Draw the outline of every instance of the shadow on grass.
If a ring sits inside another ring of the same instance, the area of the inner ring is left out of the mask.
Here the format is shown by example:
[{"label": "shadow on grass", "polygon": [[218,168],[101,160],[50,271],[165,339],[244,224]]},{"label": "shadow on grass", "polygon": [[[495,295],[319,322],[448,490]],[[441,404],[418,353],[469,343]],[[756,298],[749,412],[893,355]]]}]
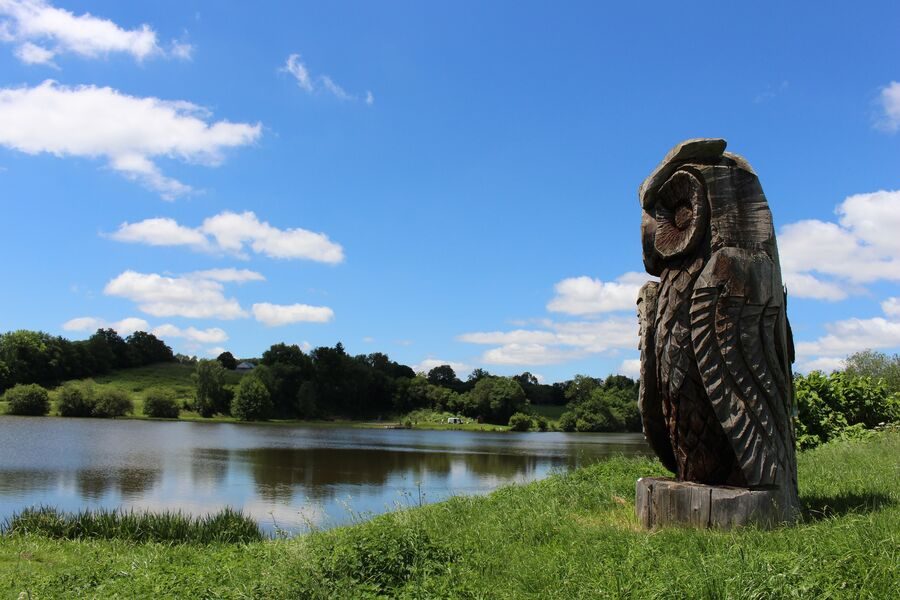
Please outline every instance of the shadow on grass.
[{"label": "shadow on grass", "polygon": [[896,504],[896,500],[885,494],[874,492],[870,493],[851,493],[832,496],[806,496],[801,499],[803,506],[803,514],[806,519],[812,521],[854,513],[869,513]]}]

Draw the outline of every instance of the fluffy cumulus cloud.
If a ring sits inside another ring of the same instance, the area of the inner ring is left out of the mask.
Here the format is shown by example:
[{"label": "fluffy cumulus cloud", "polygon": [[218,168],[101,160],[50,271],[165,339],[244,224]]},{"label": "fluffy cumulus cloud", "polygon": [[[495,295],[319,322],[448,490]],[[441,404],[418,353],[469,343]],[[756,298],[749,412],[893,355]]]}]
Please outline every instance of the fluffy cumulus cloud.
[{"label": "fluffy cumulus cloud", "polygon": [[155,273],[140,273],[129,269],[108,282],[104,289],[106,295],[126,298],[136,303],[142,312],[158,317],[170,317],[234,319],[248,315],[236,299],[225,296],[223,283],[214,280],[188,276],[173,277],[160,275]]},{"label": "fluffy cumulus cloud", "polygon": [[867,349],[886,349],[900,346],[900,298],[892,297],[881,303],[885,316],[865,319],[853,318],[825,324],[827,334],[814,341],[796,343],[797,368],[802,371],[819,370],[828,371],[841,368],[844,358],[849,355]]},{"label": "fluffy cumulus cloud", "polygon": [[330,240],[327,235],[300,228],[281,229],[261,220],[252,212],[237,213],[226,211],[204,220],[199,227],[186,227],[169,218],[153,218],[134,223],[123,223],[110,237],[118,241],[158,246],[185,246],[198,251],[226,253],[245,258],[248,250],[273,258],[288,259],[303,259],[332,264],[340,263],[345,259],[342,246]]},{"label": "fluffy cumulus cloud", "polygon": [[354,101],[361,100],[371,106],[374,102],[374,97],[371,91],[367,91],[362,97],[349,93],[328,75],[312,76],[308,68],[303,62],[299,54],[290,54],[280,71],[290,74],[301,89],[310,94],[319,93],[325,93],[343,101]]},{"label": "fluffy cumulus cloud", "polygon": [[541,328],[469,333],[458,336],[459,341],[476,344],[498,346],[484,352],[481,359],[485,364],[535,366],[561,363],[582,358],[591,354],[602,354],[635,347],[637,342],[637,322],[635,317],[612,317],[601,321],[579,321],[557,322],[550,320],[541,321]]},{"label": "fluffy cumulus cloud", "polygon": [[651,277],[644,273],[628,272],[611,282],[606,282],[586,276],[563,279],[554,286],[556,294],[547,305],[548,311],[576,315],[588,315],[623,310],[634,310],[639,289]]},{"label": "fluffy cumulus cloud", "polygon": [[880,191],[850,196],[837,207],[838,223],[810,219],[784,226],[778,236],[779,249],[785,281],[790,295],[832,301],[844,299],[851,293],[864,291],[864,285],[881,280],[900,281],[900,237],[893,234],[900,226],[900,191]]},{"label": "fluffy cumulus cloud", "polygon": [[73,54],[83,58],[96,58],[118,53],[130,55],[138,62],[153,56],[171,56],[182,59],[191,58],[192,46],[182,42],[173,42],[168,50],[160,45],[156,32],[145,23],[134,29],[126,29],[109,20],[86,13],[78,15],[64,9],[55,7],[43,0],[0,0],[0,40],[17,44],[15,54],[25,64],[51,64],[56,55]]},{"label": "fluffy cumulus cloud", "polygon": [[880,105],[882,112],[878,124],[882,129],[891,132],[896,132],[900,127],[900,82],[893,81],[883,88],[879,96]]},{"label": "fluffy cumulus cloud", "polygon": [[[49,153],[61,157],[103,158],[109,167],[161,194],[167,200],[192,191],[190,186],[164,175],[154,160],[168,158],[211,166],[219,165],[224,159],[225,150],[254,143],[261,135],[261,124],[237,123],[226,121],[209,122],[209,111],[188,102],[130,96],[108,87],[84,86],[70,87],[48,80],[34,87],[0,88],[0,145],[29,154]],[[178,230],[170,230],[169,236],[178,236]]]},{"label": "fluffy cumulus cloud", "polygon": [[99,329],[105,329],[109,328],[114,330],[120,335],[125,336],[137,331],[148,331],[149,327],[149,323],[143,319],[135,317],[131,317],[116,321],[111,322],[97,317],[77,317],[66,322],[61,326],[65,331],[80,332],[88,332],[92,333]]},{"label": "fluffy cumulus cloud", "polygon": [[150,332],[161,339],[168,340],[174,338],[181,338],[193,342],[201,344],[207,344],[220,343],[228,340],[228,336],[226,332],[220,328],[198,329],[192,326],[185,328],[180,328],[171,324],[164,324],[155,328]]},{"label": "fluffy cumulus cloud", "polygon": [[618,369],[618,373],[635,379],[638,379],[640,375],[640,359],[627,359],[622,361]]},{"label": "fluffy cumulus cloud", "polygon": [[254,303],[252,307],[252,313],[255,319],[267,326],[279,326],[302,322],[323,323],[331,321],[334,316],[333,310],[329,307],[301,304],[281,305],[269,303]]}]

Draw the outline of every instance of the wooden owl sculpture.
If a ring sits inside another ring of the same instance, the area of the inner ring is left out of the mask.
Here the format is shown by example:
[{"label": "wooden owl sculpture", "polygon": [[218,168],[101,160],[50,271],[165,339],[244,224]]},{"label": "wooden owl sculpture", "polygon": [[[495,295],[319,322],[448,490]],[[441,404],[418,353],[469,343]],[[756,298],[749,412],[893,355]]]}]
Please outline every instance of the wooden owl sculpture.
[{"label": "wooden owl sculpture", "polygon": [[792,380],[793,347],[771,213],[756,174],[742,157],[726,152],[723,139],[694,139],[678,144],[640,186],[643,258],[647,272],[660,278],[643,285],[637,302],[640,327],[641,373],[639,404],[645,435],[665,466],[682,481],[763,489],[777,487],[785,507],[797,506]]}]

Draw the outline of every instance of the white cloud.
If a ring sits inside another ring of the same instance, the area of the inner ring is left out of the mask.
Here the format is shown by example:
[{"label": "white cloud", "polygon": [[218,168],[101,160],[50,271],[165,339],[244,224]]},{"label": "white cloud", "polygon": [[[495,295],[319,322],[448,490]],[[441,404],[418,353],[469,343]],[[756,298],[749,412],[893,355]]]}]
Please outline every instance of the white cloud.
[{"label": "white cloud", "polygon": [[577,315],[586,315],[623,310],[634,310],[640,287],[652,277],[644,273],[627,272],[612,282],[606,282],[585,276],[564,279],[555,285],[556,296],[547,304],[548,311]]},{"label": "white cloud", "polygon": [[557,364],[582,357],[584,352],[573,350],[568,350],[540,344],[527,344],[511,343],[487,351],[482,355],[482,360],[485,364],[498,365],[520,365],[529,366]]},{"label": "white cloud", "polygon": [[105,329],[110,328],[114,330],[119,334],[125,336],[137,331],[148,331],[149,325],[147,321],[143,319],[135,317],[126,318],[119,321],[110,322],[96,317],[78,317],[70,320],[63,324],[62,328],[67,331],[83,331],[92,333],[99,329]]},{"label": "white cloud", "polygon": [[153,160],[161,157],[213,166],[222,163],[226,149],[253,143],[261,135],[261,125],[226,121],[208,122],[209,112],[186,101],[169,101],[156,98],[130,96],[108,87],[84,86],[70,87],[48,80],[35,87],[0,88],[0,145],[29,154],[49,153],[59,157],[105,158],[112,169],[153,189],[168,199],[190,192],[191,187],[164,175]]},{"label": "white cloud", "polygon": [[896,297],[891,297],[881,303],[881,307],[885,314],[890,317],[900,317],[900,298]]},{"label": "white cloud", "polygon": [[29,42],[26,42],[16,49],[15,54],[20,60],[26,64],[42,64],[54,66],[56,65],[53,63],[54,53],[42,47]]},{"label": "white cloud", "polygon": [[[327,93],[342,101],[359,100],[357,96],[349,93],[328,75],[323,75],[316,77],[312,76],[307,66],[303,63],[299,54],[290,54],[280,71],[288,73],[296,80],[298,87],[310,94],[321,92]],[[368,105],[374,104],[374,96],[368,90],[362,100]]]},{"label": "white cloud", "polygon": [[894,234],[900,227],[900,191],[879,191],[873,193],[859,194],[848,197],[837,207],[838,223],[815,220],[806,220],[784,226],[778,236],[778,241],[784,279],[790,295],[825,300],[841,300],[849,294],[864,292],[863,284],[883,280],[900,282],[900,237]]},{"label": "white cloud", "polygon": [[183,329],[171,324],[163,324],[153,329],[151,333],[156,336],[163,339],[178,338],[183,338],[193,342],[204,344],[225,342],[228,338],[227,332],[219,328],[198,329],[193,326]]},{"label": "white cloud", "polygon": [[105,294],[129,299],[137,303],[140,310],[148,314],[159,317],[179,316],[190,318],[208,318],[233,319],[246,316],[245,312],[234,298],[225,298],[224,287],[220,282],[192,277],[170,277],[152,273],[146,274],[128,270],[108,282],[104,289]]},{"label": "white cloud", "polygon": [[866,319],[853,318],[826,324],[826,335],[813,342],[801,342],[796,344],[796,352],[799,357],[820,356],[845,357],[850,354],[866,349],[876,349],[900,346],[900,322],[891,321],[881,317]]},{"label": "white cloud", "polygon": [[252,312],[255,319],[267,326],[278,326],[301,322],[325,323],[333,320],[334,314],[332,308],[321,306],[312,306],[304,304],[280,305],[268,303],[257,303],[252,305]]},{"label": "white cloud", "polygon": [[242,283],[250,281],[265,281],[265,277],[260,273],[247,269],[224,268],[222,269],[212,269],[192,272],[185,275],[189,277],[212,280],[215,281],[233,283]]},{"label": "white cloud", "polygon": [[327,235],[300,228],[280,229],[260,220],[253,212],[236,213],[225,211],[204,220],[202,225],[196,228],[186,227],[169,218],[152,218],[134,223],[123,223],[109,237],[117,241],[145,244],[155,246],[186,246],[197,251],[226,253],[245,258],[247,248],[258,254],[284,259],[304,259],[333,264],[342,262],[344,258],[342,246],[330,240]]},{"label": "white cloud", "polygon": [[203,249],[209,249],[209,241],[203,233],[197,230],[179,225],[173,218],[151,218],[135,223],[122,223],[117,231],[109,236],[114,240],[133,243],[141,243],[154,246],[166,246],[185,245]]},{"label": "white cloud", "polygon": [[308,70],[305,65],[301,62],[299,54],[290,54],[282,70],[292,75],[296,80],[299,87],[304,90],[311,93],[314,91],[314,86]]},{"label": "white cloud", "polygon": [[879,127],[890,132],[896,132],[900,127],[900,82],[893,81],[882,89],[879,98],[883,113],[878,123]]},{"label": "white cloud", "polygon": [[637,380],[640,376],[640,359],[627,359],[622,361],[618,369],[618,373],[632,378]]},{"label": "white cloud", "polygon": [[145,24],[135,29],[125,29],[110,20],[94,16],[88,13],[77,15],[67,10],[55,7],[43,0],[0,0],[0,16],[5,17],[0,23],[5,35],[1,37],[4,41],[20,43],[15,55],[28,64],[49,63],[55,55],[69,53],[85,58],[98,58],[114,53],[128,54],[140,61],[152,56],[162,56],[169,55],[184,59],[190,57],[191,45],[183,43],[173,43],[172,51],[167,53],[159,45],[155,31]]},{"label": "white cloud", "polygon": [[498,331],[461,334],[457,339],[462,342],[500,346],[485,352],[482,357],[484,364],[519,365],[536,365],[555,364],[581,358],[590,354],[606,353],[622,349],[631,349],[637,346],[637,317],[615,317],[599,321],[556,322],[548,320],[542,321],[543,329],[520,329],[504,332]]},{"label": "white cloud", "polygon": [[217,346],[206,349],[206,355],[213,357],[217,357],[226,351],[225,347]]},{"label": "white cloud", "polygon": [[326,235],[299,228],[289,229],[279,229],[259,220],[253,212],[234,213],[226,211],[205,220],[200,228],[203,233],[213,237],[218,247],[225,251],[239,254],[243,252],[245,242],[256,253],[275,258],[294,259],[305,259],[334,264],[344,261],[342,246],[331,241]]},{"label": "white cloud", "polygon": [[900,299],[892,296],[880,304],[887,318],[879,317],[865,319],[853,318],[825,324],[827,334],[814,341],[797,343],[795,347],[798,359],[797,366],[799,371],[819,370],[828,371],[842,368],[844,358],[853,353],[868,349],[875,350],[900,347],[900,305]]},{"label": "white cloud", "polygon": [[474,367],[465,363],[455,361],[451,361],[434,358],[428,358],[411,367],[415,373],[427,373],[434,368],[443,365],[449,365],[460,379],[464,379],[470,374]]}]

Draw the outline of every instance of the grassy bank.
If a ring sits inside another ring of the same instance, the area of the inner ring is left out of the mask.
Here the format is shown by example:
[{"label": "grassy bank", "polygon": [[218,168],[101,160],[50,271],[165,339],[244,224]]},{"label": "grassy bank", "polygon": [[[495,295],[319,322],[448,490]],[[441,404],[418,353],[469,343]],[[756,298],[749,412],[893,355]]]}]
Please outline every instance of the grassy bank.
[{"label": "grassy bank", "polygon": [[637,529],[633,515],[633,483],[638,476],[662,473],[659,464],[645,459],[617,459],[527,485],[504,488],[487,497],[463,498],[379,517],[368,522],[293,539],[237,544],[136,543],[124,540],[59,540],[31,534],[7,536],[0,540],[0,594],[11,598],[27,590],[32,598],[89,597],[354,598],[369,597],[552,598],[889,598],[900,583],[900,434],[886,432],[871,440],[833,443],[799,455],[801,494],[805,507],[804,520],[799,526],[768,532],[751,529],[725,532],[672,529],[650,533]]}]

